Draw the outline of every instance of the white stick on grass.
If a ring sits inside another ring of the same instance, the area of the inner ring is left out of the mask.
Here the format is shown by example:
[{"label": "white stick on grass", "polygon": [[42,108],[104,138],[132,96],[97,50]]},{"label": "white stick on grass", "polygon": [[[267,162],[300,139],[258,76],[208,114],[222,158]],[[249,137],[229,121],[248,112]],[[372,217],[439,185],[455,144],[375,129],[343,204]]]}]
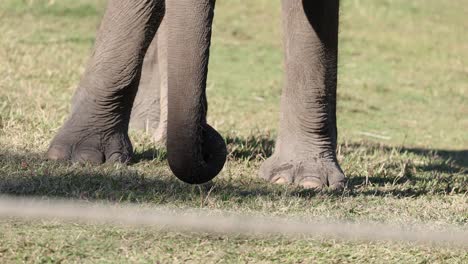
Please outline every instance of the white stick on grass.
[{"label": "white stick on grass", "polygon": [[261,216],[234,214],[226,212],[203,210],[176,210],[159,207],[153,208],[144,208],[140,206],[128,204],[124,205],[118,204],[88,203],[73,201],[28,199],[24,198],[0,197],[0,219],[18,218],[32,220],[45,219],[95,224],[109,224],[121,226],[150,226],[171,230],[204,232],[222,234],[243,234],[251,236],[283,235],[299,238],[328,238],[341,240],[362,241],[400,241],[445,246],[456,246],[468,248],[468,229],[457,226],[449,226],[442,230],[435,230],[428,225],[401,225],[401,226],[360,222],[348,222],[325,220],[308,221],[295,218],[269,217]]}]

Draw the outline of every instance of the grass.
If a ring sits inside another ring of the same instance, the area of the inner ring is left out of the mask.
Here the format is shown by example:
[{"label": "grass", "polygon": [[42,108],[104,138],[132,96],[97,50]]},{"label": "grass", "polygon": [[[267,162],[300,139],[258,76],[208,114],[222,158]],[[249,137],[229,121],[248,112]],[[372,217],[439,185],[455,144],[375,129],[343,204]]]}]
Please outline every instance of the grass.
[{"label": "grass", "polygon": [[[135,161],[131,166],[107,165],[96,167],[54,163],[43,160],[42,154],[69,111],[70,98],[82,73],[95,37],[95,30],[105,6],[104,0],[55,1],[37,0],[2,0],[0,11],[0,141],[0,193],[17,196],[38,196],[44,198],[69,198],[94,201],[128,202],[182,208],[199,207],[249,213],[312,217],[327,217],[352,221],[374,221],[392,223],[432,223],[435,229],[450,224],[467,227],[468,223],[468,91],[468,51],[466,29],[467,0],[452,0],[450,4],[434,0],[374,0],[342,1],[338,121],[340,134],[339,159],[349,179],[348,187],[342,194],[316,193],[288,186],[272,186],[256,178],[259,165],[272,152],[277,127],[282,75],[281,63],[282,57],[279,1],[263,0],[250,1],[234,0],[218,2],[208,89],[210,104],[209,120],[226,138],[230,152],[228,165],[216,180],[210,193],[206,189],[182,184],[173,177],[167,168],[164,151],[155,149],[147,137],[132,132],[136,153]],[[468,251],[458,248],[441,248],[403,243],[375,242],[349,242],[318,239],[257,238],[241,236],[223,236],[152,229],[126,228],[45,221],[30,222],[13,219],[0,221],[0,259],[1,263],[28,262],[48,263],[63,262],[162,262],[222,262],[337,263],[362,262],[385,263],[467,263]]]}]

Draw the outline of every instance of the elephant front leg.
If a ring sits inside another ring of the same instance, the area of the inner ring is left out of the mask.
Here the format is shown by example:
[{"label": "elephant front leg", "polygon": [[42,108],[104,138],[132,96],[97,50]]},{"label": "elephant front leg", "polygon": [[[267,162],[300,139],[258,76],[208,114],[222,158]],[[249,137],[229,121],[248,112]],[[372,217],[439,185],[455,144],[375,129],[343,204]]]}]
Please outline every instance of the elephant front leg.
[{"label": "elephant front leg", "polygon": [[130,115],[132,106],[140,79],[143,58],[152,38],[153,38],[164,13],[164,0],[110,0],[97,36],[94,52],[83,77],[73,99],[71,115],[52,141],[47,154],[48,158],[54,160],[69,160],[80,162],[102,163],[106,161],[128,161],[132,153],[132,146],[127,134]]},{"label": "elephant front leg", "polygon": [[263,164],[260,171],[261,177],[276,183],[291,183],[313,189],[321,189],[326,186],[336,189],[343,189],[345,177],[337,161],[335,152],[337,143],[336,108],[337,66],[339,0],[296,1],[282,0],[285,55],[285,81],[281,103],[281,121],[278,139],[274,155]]}]

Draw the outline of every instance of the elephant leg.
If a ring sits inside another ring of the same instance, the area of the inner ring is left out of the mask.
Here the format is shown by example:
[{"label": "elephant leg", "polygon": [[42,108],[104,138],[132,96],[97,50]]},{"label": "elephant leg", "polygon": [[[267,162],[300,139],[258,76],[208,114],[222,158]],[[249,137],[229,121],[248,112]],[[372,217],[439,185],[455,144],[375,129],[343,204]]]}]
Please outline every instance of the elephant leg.
[{"label": "elephant leg", "polygon": [[281,117],[279,133],[275,151],[272,157],[265,161],[260,170],[260,176],[267,180],[277,183],[291,183],[313,189],[321,189],[326,186],[335,189],[343,189],[345,177],[336,159],[337,132],[336,121],[337,52],[338,40],[339,0],[319,0],[315,1],[297,0],[282,0],[285,56],[285,81],[281,101]]},{"label": "elephant leg", "polygon": [[168,116],[167,143],[168,161],[171,169],[178,178],[188,183],[197,184],[207,182],[216,176],[223,167],[227,153],[224,141],[220,135],[211,127],[207,124],[206,117],[207,112],[206,85],[212,24],[215,0],[167,0],[166,5],[167,22],[169,26],[168,31]]},{"label": "elephant leg", "polygon": [[164,0],[110,0],[97,36],[93,54],[88,64],[84,75],[74,96],[71,114],[51,143],[47,155],[50,160],[69,160],[80,162],[102,163],[106,161],[117,161],[124,162],[130,159],[132,152],[132,146],[127,134],[130,115],[134,99],[138,88],[144,56],[164,14]]},{"label": "elephant leg", "polygon": [[160,87],[159,92],[159,120],[158,125],[156,129],[153,134],[153,140],[161,145],[166,145],[167,134],[168,112],[168,53],[167,49],[168,39],[167,40],[168,29],[166,19],[163,19],[159,28],[158,33],[158,63]]},{"label": "elephant leg", "polygon": [[143,131],[153,135],[153,140],[160,145],[166,145],[167,129],[167,31],[165,19],[162,20],[155,38],[149,47],[144,59],[140,83],[136,97],[133,106],[130,121],[130,128]]},{"label": "elephant leg", "polygon": [[134,101],[130,119],[130,128],[143,131],[147,133],[153,133],[158,127],[160,115],[160,84],[159,67],[157,57],[158,36],[156,36],[149,47],[144,58],[140,81],[137,93]]}]

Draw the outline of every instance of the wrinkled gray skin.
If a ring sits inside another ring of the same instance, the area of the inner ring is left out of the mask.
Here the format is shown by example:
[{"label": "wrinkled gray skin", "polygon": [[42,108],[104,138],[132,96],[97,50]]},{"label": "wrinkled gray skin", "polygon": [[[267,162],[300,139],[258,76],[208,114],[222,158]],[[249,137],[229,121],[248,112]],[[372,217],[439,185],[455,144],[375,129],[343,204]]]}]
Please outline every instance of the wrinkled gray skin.
[{"label": "wrinkled gray skin", "polygon": [[[189,183],[202,183],[210,180],[217,175],[224,165],[226,154],[225,144],[221,136],[206,123],[207,102],[205,93],[214,5],[214,0],[110,0],[99,31],[93,54],[73,100],[72,113],[52,142],[47,155],[52,160],[101,163],[108,161],[127,162],[132,154],[132,147],[127,133],[131,116],[133,127],[155,133],[157,139],[164,139],[167,130],[167,148],[169,165],[178,178]],[[285,60],[285,82],[282,94],[280,127],[275,152],[260,168],[260,177],[275,183],[293,183],[307,188],[320,189],[326,186],[336,189],[343,188],[345,177],[337,162],[335,151],[337,142],[336,113],[336,98],[339,0],[282,0]],[[164,102],[167,94],[167,109]]]},{"label": "wrinkled gray skin", "polygon": [[160,145],[166,145],[167,125],[167,51],[166,45],[162,45],[167,42],[167,32],[165,20],[164,19],[159,28],[156,36],[149,47],[143,62],[142,74],[136,97],[134,102],[130,120],[130,128],[143,131],[153,135],[153,140]]}]

